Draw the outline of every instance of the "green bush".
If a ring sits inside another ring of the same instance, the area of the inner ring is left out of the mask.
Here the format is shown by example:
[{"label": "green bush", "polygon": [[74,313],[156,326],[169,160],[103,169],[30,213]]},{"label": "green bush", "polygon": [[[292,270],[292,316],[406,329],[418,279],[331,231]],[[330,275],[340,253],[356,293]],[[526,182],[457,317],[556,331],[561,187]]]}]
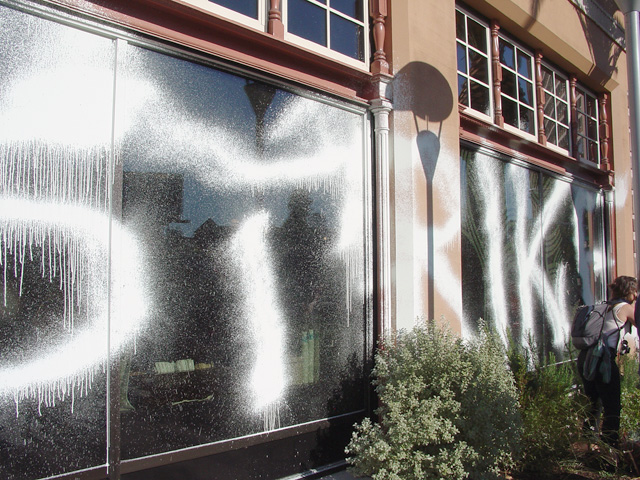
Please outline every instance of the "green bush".
[{"label": "green bush", "polygon": [[367,419],[357,425],[346,451],[348,461],[356,472],[378,480],[481,479],[499,478],[498,472],[513,465],[520,438],[520,422],[515,385],[505,363],[505,352],[498,338],[486,330],[473,343],[465,343],[445,328],[430,324],[416,327],[379,347],[373,374],[380,406],[376,411],[378,423]]},{"label": "green bush", "polygon": [[543,469],[549,469],[556,462],[572,456],[572,446],[582,436],[582,421],[586,412],[587,400],[580,392],[581,383],[576,370],[575,361],[557,362],[554,354],[550,354],[541,361],[534,344],[527,347],[513,344],[509,345],[509,363],[516,379],[523,423],[522,447],[523,454],[520,460],[520,469],[537,471]]},{"label": "green bush", "polygon": [[622,406],[620,434],[622,439],[624,439],[635,442],[640,441],[640,394],[639,385],[640,379],[638,373],[639,362],[637,356],[629,354],[621,357],[619,363],[621,374],[621,396]]}]

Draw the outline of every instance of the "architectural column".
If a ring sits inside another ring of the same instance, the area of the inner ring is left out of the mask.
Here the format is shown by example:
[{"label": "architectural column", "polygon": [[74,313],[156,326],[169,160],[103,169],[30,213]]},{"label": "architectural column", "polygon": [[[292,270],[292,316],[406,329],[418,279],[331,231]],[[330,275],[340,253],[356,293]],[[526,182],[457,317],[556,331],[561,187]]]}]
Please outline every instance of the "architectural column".
[{"label": "architectural column", "polygon": [[269,14],[268,21],[268,32],[276,37],[281,39],[284,38],[284,26],[282,20],[281,7],[280,9],[281,0],[270,0]]},{"label": "architectural column", "polygon": [[493,20],[491,23],[491,58],[493,78],[494,113],[494,123],[500,127],[504,127],[504,118],[502,112],[501,85],[502,77],[502,69],[500,61],[499,40],[499,36],[498,34],[500,27],[497,21]]},{"label": "architectural column", "polygon": [[536,85],[537,107],[538,138],[538,142],[543,145],[547,145],[547,140],[544,119],[545,95],[545,91],[543,87],[542,70],[542,60],[543,56],[541,51],[536,51],[535,58],[535,77]]},{"label": "architectural column", "polygon": [[599,107],[599,132],[600,154],[600,167],[606,170],[611,170],[612,165],[610,161],[609,146],[610,131],[608,109],[608,94],[604,93],[598,97]]},{"label": "architectural column", "polygon": [[571,154],[574,158],[578,159],[578,141],[577,130],[578,126],[577,119],[577,93],[576,95],[577,78],[575,75],[571,75],[570,80],[570,116],[571,120],[570,123],[571,145]]},{"label": "architectural column", "polygon": [[390,180],[389,117],[391,110],[391,102],[383,97],[372,100],[370,109],[374,118],[375,186],[375,229],[376,237],[375,253],[376,259],[376,301],[378,338],[385,338],[392,332],[391,307],[391,233]]},{"label": "architectural column", "polygon": [[388,14],[387,0],[369,0],[370,11],[370,15],[373,20],[373,37],[375,50],[371,67],[372,74],[389,74],[389,66],[384,48],[386,32],[385,20]]}]

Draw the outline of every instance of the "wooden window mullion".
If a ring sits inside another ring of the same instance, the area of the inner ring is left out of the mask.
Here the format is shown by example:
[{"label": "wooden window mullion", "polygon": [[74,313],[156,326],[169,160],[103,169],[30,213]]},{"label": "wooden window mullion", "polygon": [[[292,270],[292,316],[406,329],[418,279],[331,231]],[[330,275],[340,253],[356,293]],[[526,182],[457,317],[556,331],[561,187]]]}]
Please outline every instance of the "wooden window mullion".
[{"label": "wooden window mullion", "polygon": [[578,138],[577,131],[578,127],[577,116],[577,95],[576,93],[577,79],[575,75],[570,76],[570,111],[571,119],[570,124],[571,146],[571,154],[574,158],[578,159]]},{"label": "wooden window mullion", "polygon": [[504,119],[502,111],[501,84],[502,78],[502,69],[500,61],[499,40],[499,34],[498,34],[500,27],[497,21],[493,20],[491,23],[491,58],[493,78],[494,115],[494,121],[497,126],[504,127]]}]

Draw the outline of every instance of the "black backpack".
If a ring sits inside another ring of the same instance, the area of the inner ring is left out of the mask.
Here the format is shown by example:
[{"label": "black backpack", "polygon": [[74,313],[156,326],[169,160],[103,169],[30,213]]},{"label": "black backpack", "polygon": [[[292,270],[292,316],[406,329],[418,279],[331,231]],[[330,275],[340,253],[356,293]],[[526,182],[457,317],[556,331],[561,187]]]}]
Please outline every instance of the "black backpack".
[{"label": "black backpack", "polygon": [[594,305],[586,305],[578,307],[574,316],[571,328],[571,337],[574,347],[580,350],[588,349],[596,343],[600,337],[603,329],[605,316],[608,310],[613,307],[610,303],[605,302]]}]

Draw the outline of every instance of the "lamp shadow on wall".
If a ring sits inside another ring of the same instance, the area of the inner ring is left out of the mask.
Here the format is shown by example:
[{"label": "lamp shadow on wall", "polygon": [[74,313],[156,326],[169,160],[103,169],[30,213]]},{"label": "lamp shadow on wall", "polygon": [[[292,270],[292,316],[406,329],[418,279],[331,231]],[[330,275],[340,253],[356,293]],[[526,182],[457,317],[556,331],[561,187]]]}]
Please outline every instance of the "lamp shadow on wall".
[{"label": "lamp shadow on wall", "polygon": [[[438,69],[431,65],[423,62],[410,62],[397,73],[393,83],[394,95],[394,111],[412,111],[417,133],[415,138],[426,181],[427,237],[428,287],[428,319],[434,319],[434,294],[435,290],[434,247],[434,232],[433,182],[441,149],[441,136],[443,123],[452,113],[454,106],[454,98],[452,90],[448,81]],[[419,129],[419,118],[426,122],[426,129]],[[437,133],[429,128],[436,127]]]}]

